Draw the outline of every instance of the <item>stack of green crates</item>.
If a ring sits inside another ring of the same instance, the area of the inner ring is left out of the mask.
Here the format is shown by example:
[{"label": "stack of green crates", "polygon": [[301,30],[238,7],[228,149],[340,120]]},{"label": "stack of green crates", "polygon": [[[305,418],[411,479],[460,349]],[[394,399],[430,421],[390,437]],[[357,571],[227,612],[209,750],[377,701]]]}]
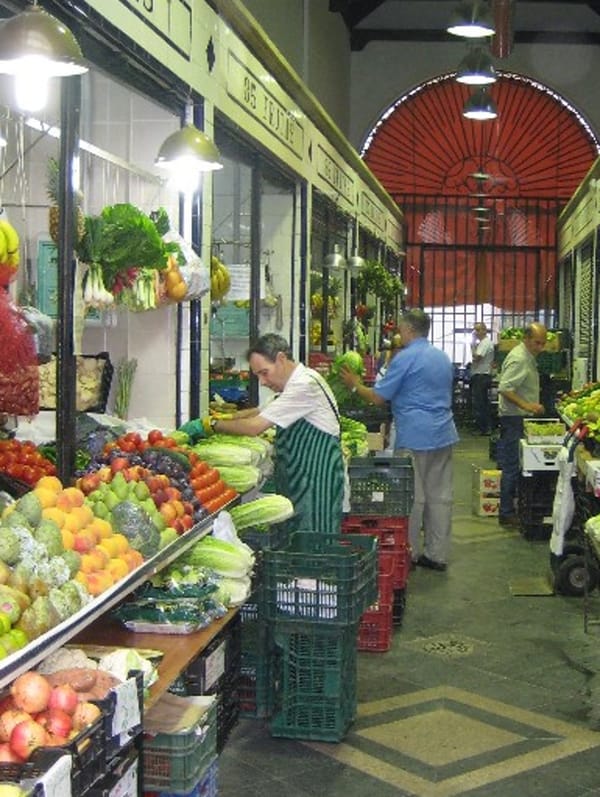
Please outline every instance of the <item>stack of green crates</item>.
[{"label": "stack of green crates", "polygon": [[296,532],[285,550],[263,552],[262,598],[265,618],[272,630],[273,642],[269,673],[271,706],[270,731],[273,736],[279,737],[338,742],[344,737],[356,715],[356,641],[360,616],[377,597],[377,542],[371,536],[347,534],[336,538],[313,532]]}]

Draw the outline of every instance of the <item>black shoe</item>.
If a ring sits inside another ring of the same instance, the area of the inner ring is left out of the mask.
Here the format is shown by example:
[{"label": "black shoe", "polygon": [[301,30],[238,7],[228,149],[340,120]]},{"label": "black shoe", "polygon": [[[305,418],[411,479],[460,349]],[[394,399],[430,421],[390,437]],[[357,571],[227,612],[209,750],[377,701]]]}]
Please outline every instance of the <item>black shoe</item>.
[{"label": "black shoe", "polygon": [[435,571],[442,572],[446,571],[447,567],[446,563],[437,562],[428,558],[427,556],[421,555],[417,560],[416,564],[421,567],[427,568]]},{"label": "black shoe", "polygon": [[499,525],[506,527],[518,528],[520,527],[520,523],[516,515],[507,515],[505,516],[499,516],[498,519]]}]

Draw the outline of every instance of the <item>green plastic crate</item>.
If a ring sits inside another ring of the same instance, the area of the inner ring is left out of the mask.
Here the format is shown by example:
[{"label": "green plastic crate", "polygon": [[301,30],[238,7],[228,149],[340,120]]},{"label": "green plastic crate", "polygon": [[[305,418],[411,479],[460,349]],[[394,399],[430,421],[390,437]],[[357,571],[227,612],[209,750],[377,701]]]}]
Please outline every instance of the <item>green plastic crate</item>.
[{"label": "green plastic crate", "polygon": [[338,630],[321,623],[297,623],[277,622],[274,631],[275,654],[273,661],[273,713],[269,726],[271,735],[278,737],[337,742],[343,739],[356,716],[357,624]]},{"label": "green plastic crate", "polygon": [[410,458],[393,456],[373,456],[369,457],[355,457],[350,460],[348,471],[350,482],[350,499],[351,515],[405,516],[410,515],[414,498],[414,474]]},{"label": "green plastic crate", "polygon": [[148,790],[163,791],[186,794],[194,789],[201,777],[217,754],[217,698],[213,696],[205,696],[206,701],[210,703],[208,710],[201,718],[199,723],[187,732],[175,734],[160,733],[153,737],[145,736],[143,742],[143,768],[144,788]]},{"label": "green plastic crate", "polygon": [[263,587],[266,620],[312,620],[322,623],[348,624],[358,622],[361,614],[377,597],[377,541],[369,535],[344,534],[336,538],[313,532],[297,532],[291,536],[290,545],[283,551],[267,550],[263,552]]}]

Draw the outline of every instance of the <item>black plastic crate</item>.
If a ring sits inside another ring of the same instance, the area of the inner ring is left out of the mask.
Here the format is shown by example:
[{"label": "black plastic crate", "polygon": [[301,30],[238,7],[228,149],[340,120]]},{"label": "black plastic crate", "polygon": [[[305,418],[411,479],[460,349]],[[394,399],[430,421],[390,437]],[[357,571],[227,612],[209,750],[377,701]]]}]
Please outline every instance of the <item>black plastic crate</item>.
[{"label": "black plastic crate", "polygon": [[414,475],[411,461],[408,457],[388,456],[376,456],[351,458],[348,468],[350,483],[350,506],[352,515],[407,516],[411,513],[414,497]]},{"label": "black plastic crate", "polygon": [[[144,691],[143,673],[138,671],[130,674],[125,686],[121,686],[109,692],[106,698],[93,701],[103,710],[104,722],[104,728],[107,760],[120,753],[130,740],[137,736],[142,731],[143,721]],[[114,727],[115,712],[117,705],[119,690],[126,689],[135,689],[137,698],[138,710],[140,719],[139,723],[128,723],[125,717],[118,728]]]},{"label": "black plastic crate", "polygon": [[340,408],[340,412],[342,416],[358,421],[364,424],[369,432],[380,432],[381,424],[391,422],[392,418],[391,410],[388,405],[383,406],[367,405],[362,406],[352,407],[345,406]]},{"label": "black plastic crate", "polygon": [[89,791],[85,797],[112,797],[117,794],[130,795],[139,793],[139,786],[142,777],[139,750],[130,746],[127,750],[123,751],[112,759],[103,778],[93,787]]},{"label": "black plastic crate", "polygon": [[312,532],[298,532],[292,536],[290,546],[284,551],[265,551],[263,584],[265,599],[265,620],[297,620],[301,622],[312,620],[320,623],[341,624],[357,623],[363,611],[377,599],[377,541],[369,535],[344,534],[337,538]]},{"label": "black plastic crate", "polygon": [[263,531],[258,530],[254,527],[247,528],[239,532],[240,539],[256,552],[269,549],[280,549],[285,548],[289,541],[291,530],[291,525],[287,522],[270,525],[267,530]]},{"label": "black plastic crate", "polygon": [[263,718],[270,715],[270,679],[272,639],[272,624],[266,623],[262,595],[260,589],[252,594],[247,602],[240,608],[241,626],[241,666],[238,684],[240,715],[244,717]]},{"label": "black plastic crate", "polygon": [[222,685],[229,673],[239,673],[241,658],[241,618],[239,612],[219,633],[209,644],[188,666],[183,675],[187,690],[186,694],[193,694],[197,695],[218,693]]},{"label": "black plastic crate", "polygon": [[392,609],[392,622],[395,627],[400,627],[403,622],[407,600],[407,587],[394,590]]}]

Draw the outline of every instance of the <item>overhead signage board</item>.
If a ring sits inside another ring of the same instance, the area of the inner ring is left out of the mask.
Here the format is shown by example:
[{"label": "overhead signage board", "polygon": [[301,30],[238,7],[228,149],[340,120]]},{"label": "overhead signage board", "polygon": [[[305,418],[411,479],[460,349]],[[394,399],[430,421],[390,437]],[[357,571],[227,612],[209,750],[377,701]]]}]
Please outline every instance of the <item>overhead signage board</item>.
[{"label": "overhead signage board", "polygon": [[342,196],[346,201],[352,205],[354,204],[354,184],[353,173],[339,162],[337,156],[333,151],[326,149],[325,144],[319,143],[317,147],[317,173],[334,192]]},{"label": "overhead signage board", "polygon": [[383,209],[367,192],[363,190],[360,195],[360,213],[361,219],[369,222],[371,227],[381,234],[385,234],[385,225],[386,215]]},{"label": "overhead signage board", "polygon": [[262,79],[238,58],[234,51],[228,50],[227,89],[229,96],[295,155],[300,159],[304,156],[304,144],[305,134],[303,126],[298,119],[296,109],[279,87],[268,75],[263,74]]}]

